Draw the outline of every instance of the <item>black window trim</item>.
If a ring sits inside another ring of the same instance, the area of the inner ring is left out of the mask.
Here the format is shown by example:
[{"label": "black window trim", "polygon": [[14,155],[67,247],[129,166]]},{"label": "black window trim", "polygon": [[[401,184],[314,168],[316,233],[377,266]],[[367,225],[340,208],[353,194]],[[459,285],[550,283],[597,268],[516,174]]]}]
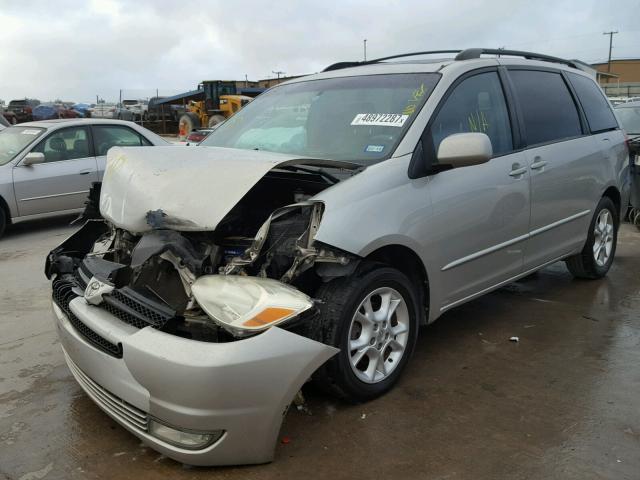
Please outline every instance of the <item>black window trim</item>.
[{"label": "black window trim", "polygon": [[[509,84],[513,90],[514,103],[518,112],[518,116],[522,137],[522,151],[540,147],[573,140],[590,135],[588,125],[586,121],[586,117],[578,100],[574,90],[562,69],[524,65],[506,65],[506,73],[509,77]],[[510,71],[523,71],[521,70],[532,71],[538,71],[559,74],[568,90],[579,117],[580,126],[582,134],[535,144],[528,144],[526,136],[526,128],[524,122],[523,111],[518,98],[515,94],[515,89],[512,78],[509,74]]]},{"label": "black window trim", "polygon": [[[141,139],[140,147],[154,146],[154,143],[147,138],[139,132],[132,128],[127,125],[117,124],[103,123],[98,124],[94,124],[90,125],[91,129],[91,137],[92,147],[95,147],[94,142],[94,134],[93,129],[96,127],[117,127],[124,128],[130,131],[136,135],[140,138],[149,143],[151,145],[144,145]],[[97,148],[93,148],[94,151],[97,155]]]},{"label": "black window trim", "polygon": [[609,102],[609,107],[616,123],[616,127],[611,127],[603,129],[596,130],[592,130],[587,118],[586,113],[583,106],[579,96],[573,85],[569,76],[569,73],[587,78],[592,81],[591,77],[585,75],[581,75],[576,72],[567,72],[563,70],[563,77],[565,77],[565,81],[570,87],[571,91],[580,107],[581,112],[584,116],[586,128],[588,132],[592,135],[594,135],[609,131],[613,131],[621,129],[619,124],[613,108],[606,97],[603,93],[598,87],[599,92],[608,104]]},{"label": "black window trim", "polygon": [[512,150],[493,156],[490,160],[521,151],[515,147],[521,143],[521,132],[516,110],[513,106],[512,101],[513,94],[505,83],[505,73],[500,71],[502,67],[498,66],[487,66],[465,72],[454,80],[449,86],[438,102],[427,123],[414,150],[408,169],[408,178],[415,179],[430,175],[448,169],[446,165],[438,168],[435,149],[429,132],[437,116],[455,89],[464,81],[469,78],[486,73],[496,72],[501,86],[509,118],[512,140]]},{"label": "black window trim", "polygon": [[[66,130],[75,129],[84,129],[87,135],[87,140],[89,143],[89,156],[70,159],[60,160],[49,162],[43,162],[46,163],[51,163],[49,164],[78,160],[84,158],[91,158],[95,157],[95,152],[93,144],[92,132],[90,126],[91,125],[72,125],[59,128],[53,130],[47,131],[42,138],[30,147],[28,153],[32,152],[42,144],[48,140],[51,136],[57,134]],[[35,127],[38,128],[43,128],[41,127]]]}]

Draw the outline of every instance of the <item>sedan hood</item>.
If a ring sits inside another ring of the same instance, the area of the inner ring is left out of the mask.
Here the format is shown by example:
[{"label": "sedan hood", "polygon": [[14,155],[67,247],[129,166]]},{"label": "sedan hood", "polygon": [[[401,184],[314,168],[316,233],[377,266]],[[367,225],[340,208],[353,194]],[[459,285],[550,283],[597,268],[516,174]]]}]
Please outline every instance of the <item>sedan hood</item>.
[{"label": "sedan hood", "polygon": [[273,168],[294,165],[322,166],[355,169],[362,167],[352,163],[328,160],[320,160],[270,152],[212,147],[187,148],[177,145],[176,147],[113,148],[109,150],[101,191],[100,210],[103,217],[118,227],[136,233],[148,232],[153,228],[164,228],[182,231],[213,231],[220,221],[265,174]]}]

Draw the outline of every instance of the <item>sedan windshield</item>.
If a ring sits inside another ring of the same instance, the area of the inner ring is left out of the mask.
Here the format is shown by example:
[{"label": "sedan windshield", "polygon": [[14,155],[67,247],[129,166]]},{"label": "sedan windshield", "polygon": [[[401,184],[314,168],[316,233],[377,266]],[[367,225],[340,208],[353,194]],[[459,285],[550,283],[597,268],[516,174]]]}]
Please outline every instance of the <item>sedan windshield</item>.
[{"label": "sedan windshield", "polygon": [[0,134],[0,165],[3,165],[11,161],[28,145],[45,131],[45,129],[39,128],[19,126],[14,126],[1,131]]},{"label": "sedan windshield", "polygon": [[245,149],[262,150],[318,158],[351,161],[363,164],[374,163],[389,157],[439,80],[439,74],[393,74],[347,77],[306,81],[279,86],[261,95],[211,133],[200,145]]},{"label": "sedan windshield", "polygon": [[622,107],[615,109],[619,119],[620,120],[625,131],[630,134],[640,134],[640,107]]}]

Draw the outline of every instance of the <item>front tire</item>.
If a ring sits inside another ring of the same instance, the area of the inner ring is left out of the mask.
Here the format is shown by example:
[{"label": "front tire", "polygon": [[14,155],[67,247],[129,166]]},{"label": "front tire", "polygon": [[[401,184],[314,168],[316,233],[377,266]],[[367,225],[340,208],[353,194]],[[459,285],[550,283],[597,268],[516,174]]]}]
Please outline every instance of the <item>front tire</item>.
[{"label": "front tire", "polygon": [[225,117],[221,115],[212,115],[208,120],[208,125],[206,125],[210,128],[221,123],[225,121]]},{"label": "front tire", "polygon": [[376,398],[390,390],[398,380],[414,349],[417,337],[419,297],[409,279],[399,271],[383,265],[365,262],[352,276],[337,279],[322,285],[316,293],[321,305],[316,331],[319,341],[339,348],[340,352],[320,368],[314,376],[314,383],[323,390],[351,402],[362,402]]},{"label": "front tire", "polygon": [[591,279],[597,279],[605,276],[614,260],[616,248],[619,223],[618,212],[612,200],[608,197],[603,197],[597,206],[589,228],[587,240],[581,253],[568,258],[565,262],[571,274],[576,278]]},{"label": "front tire", "polygon": [[0,238],[4,235],[7,225],[7,220],[8,220],[5,212],[3,208],[1,206],[0,209]]}]

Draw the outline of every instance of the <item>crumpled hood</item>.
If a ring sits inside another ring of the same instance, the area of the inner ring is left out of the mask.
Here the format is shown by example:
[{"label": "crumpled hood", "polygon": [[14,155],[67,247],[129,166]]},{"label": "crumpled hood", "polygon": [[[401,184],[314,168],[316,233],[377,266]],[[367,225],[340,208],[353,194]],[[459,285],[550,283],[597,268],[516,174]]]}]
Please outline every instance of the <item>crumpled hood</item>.
[{"label": "crumpled hood", "polygon": [[346,162],[319,160],[271,152],[209,147],[198,147],[188,148],[183,146],[163,147],[115,147],[109,150],[101,191],[100,210],[102,216],[116,226],[134,233],[141,233],[151,230],[153,225],[181,231],[201,231],[214,230],[220,221],[265,174],[275,167],[296,164],[339,167],[353,169],[359,166]]}]

